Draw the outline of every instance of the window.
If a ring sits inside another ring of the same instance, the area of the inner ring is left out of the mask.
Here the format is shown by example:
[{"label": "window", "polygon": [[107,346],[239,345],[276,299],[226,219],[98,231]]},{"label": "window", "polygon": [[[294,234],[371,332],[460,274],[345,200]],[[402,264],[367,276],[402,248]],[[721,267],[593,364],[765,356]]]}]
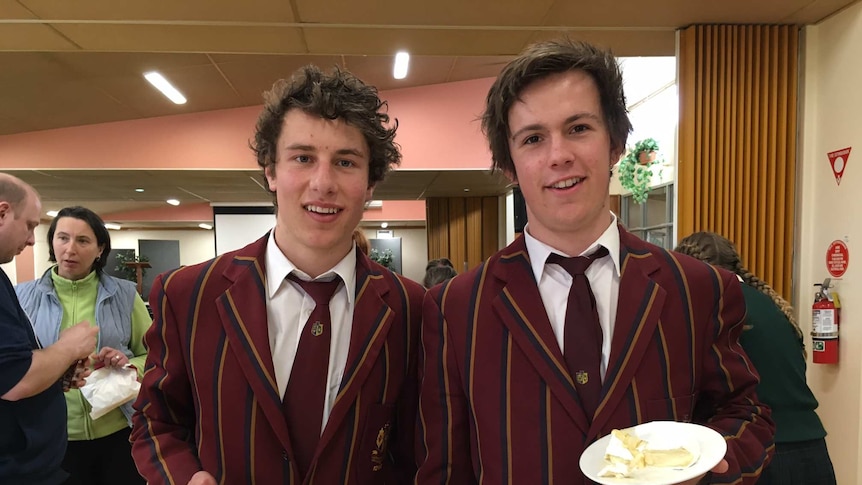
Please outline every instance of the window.
[{"label": "window", "polygon": [[674,243],[673,239],[674,219],[673,207],[674,185],[672,183],[656,187],[651,190],[645,203],[641,204],[636,204],[630,195],[622,196],[620,202],[620,216],[621,222],[628,231],[646,241],[667,249],[673,249]]}]

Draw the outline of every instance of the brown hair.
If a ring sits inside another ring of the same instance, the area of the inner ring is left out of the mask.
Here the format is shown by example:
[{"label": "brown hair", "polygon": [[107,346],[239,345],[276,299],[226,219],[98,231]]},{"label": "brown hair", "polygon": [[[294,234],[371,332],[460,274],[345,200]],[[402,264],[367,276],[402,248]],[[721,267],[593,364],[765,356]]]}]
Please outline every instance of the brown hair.
[{"label": "brown hair", "polygon": [[265,101],[264,108],[257,121],[255,137],[251,147],[256,155],[258,164],[264,171],[264,186],[269,190],[265,175],[266,168],[277,163],[277,144],[287,112],[292,109],[299,109],[308,114],[331,120],[341,119],[348,124],[359,129],[369,147],[369,170],[368,183],[370,187],[383,180],[392,165],[400,165],[401,157],[398,145],[393,141],[398,124],[396,119],[391,128],[386,128],[390,118],[382,109],[388,105],[379,98],[375,87],[366,84],[349,72],[336,67],[328,74],[316,66],[308,65],[297,70],[289,80],[279,80],[273,85],[272,89],[264,94]]},{"label": "brown hair", "polygon": [[353,238],[357,246],[364,254],[368,255],[370,250],[370,243],[368,239],[361,230],[357,228],[353,233]]},{"label": "brown hair", "polygon": [[586,43],[565,38],[557,40],[542,42],[531,45],[516,58],[506,65],[490,89],[486,101],[486,107],[482,117],[482,128],[488,139],[493,161],[493,168],[515,177],[515,170],[508,143],[510,132],[508,120],[510,109],[525,88],[533,82],[554,74],[575,70],[582,70],[594,80],[599,94],[603,118],[609,132],[611,147],[620,152],[624,150],[627,138],[632,129],[628,116],[621,72],[615,58],[610,52]]},{"label": "brown hair", "polygon": [[674,251],[685,254],[718,267],[726,269],[740,276],[745,283],[757,289],[770,297],[779,308],[793,327],[798,338],[804,342],[803,333],[794,315],[792,306],[769,285],[743,266],[741,258],[732,242],[720,235],[712,232],[696,232],[681,240]]}]

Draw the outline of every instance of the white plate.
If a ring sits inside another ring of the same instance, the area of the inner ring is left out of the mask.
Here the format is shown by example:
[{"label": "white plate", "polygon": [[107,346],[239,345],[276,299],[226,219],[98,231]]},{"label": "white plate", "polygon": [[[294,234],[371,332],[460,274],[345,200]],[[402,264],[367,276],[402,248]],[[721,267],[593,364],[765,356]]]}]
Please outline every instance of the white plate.
[{"label": "white plate", "polygon": [[636,426],[627,430],[649,443],[649,449],[663,449],[684,446],[697,455],[698,451],[690,448],[699,447],[699,455],[694,463],[686,468],[674,468],[646,467],[633,473],[632,477],[625,478],[599,477],[598,474],[605,464],[604,457],[611,435],[606,435],[589,446],[580,457],[580,467],[588,479],[603,485],[631,485],[635,484],[656,485],[673,485],[705,474],[722,460],[726,453],[726,443],[722,435],[710,428],[696,424],[668,421],[655,421]]}]

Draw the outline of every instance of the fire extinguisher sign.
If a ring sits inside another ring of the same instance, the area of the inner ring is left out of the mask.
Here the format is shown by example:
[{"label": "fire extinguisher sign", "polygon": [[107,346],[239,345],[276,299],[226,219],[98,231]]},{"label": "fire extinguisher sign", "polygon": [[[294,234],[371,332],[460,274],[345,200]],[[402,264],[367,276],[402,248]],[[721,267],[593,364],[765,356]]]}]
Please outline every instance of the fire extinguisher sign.
[{"label": "fire extinguisher sign", "polygon": [[845,242],[840,240],[835,240],[830,244],[826,254],[826,263],[827,269],[830,275],[835,278],[841,278],[845,273],[849,263],[849,249]]}]

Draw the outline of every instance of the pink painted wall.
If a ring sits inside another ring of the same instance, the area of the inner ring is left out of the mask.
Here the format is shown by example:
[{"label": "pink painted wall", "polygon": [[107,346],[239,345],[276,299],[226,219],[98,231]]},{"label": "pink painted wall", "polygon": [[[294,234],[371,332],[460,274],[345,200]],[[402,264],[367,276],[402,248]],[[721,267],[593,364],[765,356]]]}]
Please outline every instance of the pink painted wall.
[{"label": "pink painted wall", "polygon": [[[99,124],[0,136],[0,160],[4,169],[255,169],[257,165],[248,146],[260,106]],[[493,79],[483,79],[380,92],[381,97],[389,102],[389,114],[400,121],[396,141],[401,145],[404,157],[401,167],[413,169],[489,168],[490,157],[477,120],[481,112],[487,90]]]},{"label": "pink painted wall", "polygon": [[[0,136],[0,168],[5,169],[239,169],[257,169],[257,164],[248,145],[261,106],[99,124]],[[390,117],[398,119],[399,126],[396,140],[402,148],[404,169],[486,169],[490,167],[490,155],[478,121],[492,78],[481,79],[380,92],[381,98],[388,101]],[[102,215],[113,221],[176,220],[212,220],[211,208],[168,208]],[[387,201],[382,211],[366,212],[366,220],[424,220],[426,216],[424,201]]]},{"label": "pink painted wall", "polygon": [[383,201],[382,209],[369,209],[364,212],[362,220],[367,221],[394,221],[417,220],[426,220],[426,209],[425,200]]},{"label": "pink painted wall", "polygon": [[20,282],[29,281],[35,279],[35,272],[34,251],[32,246],[27,246],[15,259],[16,280]]}]

